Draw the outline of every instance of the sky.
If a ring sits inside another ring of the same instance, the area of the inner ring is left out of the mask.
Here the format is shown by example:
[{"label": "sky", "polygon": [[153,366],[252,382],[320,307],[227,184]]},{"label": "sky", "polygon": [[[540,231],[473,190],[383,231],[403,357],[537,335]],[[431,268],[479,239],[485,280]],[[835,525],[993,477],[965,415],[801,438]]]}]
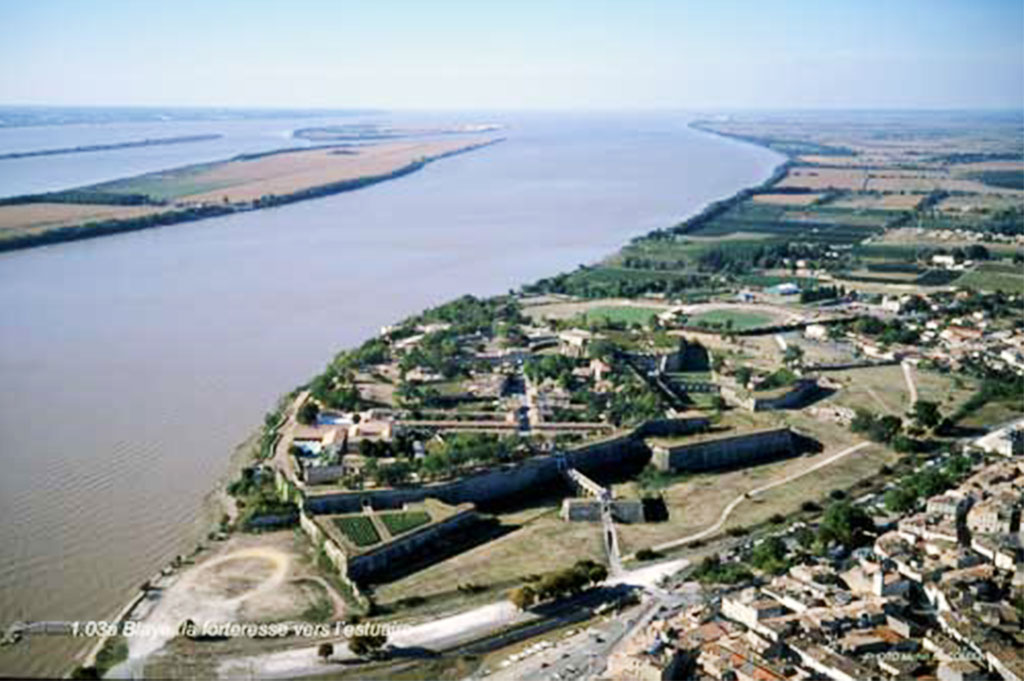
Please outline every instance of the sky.
[{"label": "sky", "polygon": [[134,0],[0,0],[0,104],[445,109],[1024,108],[1024,3],[1019,0],[634,0],[573,2],[554,0],[288,0]]}]

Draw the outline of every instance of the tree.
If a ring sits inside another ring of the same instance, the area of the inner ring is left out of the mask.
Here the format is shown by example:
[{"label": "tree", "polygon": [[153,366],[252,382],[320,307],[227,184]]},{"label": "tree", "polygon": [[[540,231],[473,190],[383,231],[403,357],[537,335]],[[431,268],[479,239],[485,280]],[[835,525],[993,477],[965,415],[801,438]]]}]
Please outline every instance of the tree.
[{"label": "tree", "polygon": [[874,531],[874,524],[870,517],[860,508],[845,501],[831,503],[826,510],[818,530],[818,539],[826,546],[834,541],[849,547],[854,546],[864,533]]},{"label": "tree", "polygon": [[920,425],[927,428],[935,428],[942,420],[942,415],[939,410],[938,405],[934,402],[922,400],[918,400],[914,405],[913,412],[913,416],[916,422]]},{"label": "tree", "polygon": [[794,345],[788,345],[784,353],[783,359],[785,364],[797,364],[802,360],[804,353],[801,347]]},{"label": "tree", "polygon": [[757,568],[773,574],[782,574],[789,566],[786,557],[788,552],[784,542],[780,537],[772,536],[764,540],[753,549],[750,561]]},{"label": "tree", "polygon": [[315,423],[320,412],[320,408],[318,404],[312,400],[308,400],[299,408],[297,415],[297,420],[302,424],[307,425],[311,425]]},{"label": "tree", "polygon": [[365,634],[356,634],[349,639],[349,648],[353,654],[361,657],[372,656],[376,654],[387,642],[387,638],[386,634],[382,633],[375,634],[371,633]]},{"label": "tree", "polygon": [[899,486],[886,492],[884,498],[885,507],[890,511],[898,513],[904,513],[913,509],[917,502],[917,495],[911,488]]},{"label": "tree", "polygon": [[323,642],[318,647],[318,656],[326,663],[328,659],[334,652],[332,643],[327,642]]},{"label": "tree", "polygon": [[886,329],[886,324],[881,320],[875,317],[868,316],[860,319],[854,324],[855,330],[859,333],[872,336],[880,334]]},{"label": "tree", "polygon": [[537,602],[537,592],[529,585],[524,585],[513,589],[509,593],[509,600],[520,610],[525,611]]}]

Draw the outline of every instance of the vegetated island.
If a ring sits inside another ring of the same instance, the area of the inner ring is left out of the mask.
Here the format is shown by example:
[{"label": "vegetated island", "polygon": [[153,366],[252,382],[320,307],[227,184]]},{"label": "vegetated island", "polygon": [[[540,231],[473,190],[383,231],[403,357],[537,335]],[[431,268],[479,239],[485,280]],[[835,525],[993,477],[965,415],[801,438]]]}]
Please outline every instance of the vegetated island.
[{"label": "vegetated island", "polygon": [[0,154],[0,160],[9,160],[45,156],[104,151],[153,146],[180,144],[215,140],[224,136],[220,134],[202,134],[138,140],[114,143],[86,145],[19,152],[13,152]]},{"label": "vegetated island", "polygon": [[500,130],[503,126],[496,124],[463,124],[440,127],[423,127],[393,126],[374,123],[354,123],[349,124],[302,128],[293,131],[293,137],[316,142],[368,141],[375,140],[402,139],[413,137],[477,134],[492,133]]},{"label": "vegetated island", "polygon": [[0,199],[0,252],[185,222],[263,208],[354,190],[415,172],[434,160],[496,144],[505,138],[479,138],[435,141],[399,141],[368,145],[327,145],[240,155],[227,160],[198,164],[67,190]]}]

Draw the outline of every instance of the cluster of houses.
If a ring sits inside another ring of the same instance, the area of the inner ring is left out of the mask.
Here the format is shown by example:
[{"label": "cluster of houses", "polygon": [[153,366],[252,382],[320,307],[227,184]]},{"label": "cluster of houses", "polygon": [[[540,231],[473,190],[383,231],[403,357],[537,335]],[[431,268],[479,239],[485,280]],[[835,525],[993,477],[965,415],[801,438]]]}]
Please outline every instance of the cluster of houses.
[{"label": "cluster of houses", "polygon": [[[911,361],[927,360],[937,366],[956,370],[968,359],[980,361],[996,371],[1011,371],[1024,376],[1024,330],[1004,327],[985,310],[963,311],[960,303],[972,295],[965,290],[952,295],[951,300],[937,300],[930,296],[923,296],[925,310],[918,304],[912,313],[911,308],[922,296],[908,294],[883,296],[878,306],[880,313],[899,317],[905,329],[919,332],[919,340],[914,346],[886,345],[873,338],[851,332],[846,335],[864,358],[880,361],[892,361],[904,359]],[[828,338],[828,329],[820,324],[805,328],[805,336],[810,340],[823,341]],[[1024,301],[1018,296],[1012,296],[1008,302],[1019,307]]]},{"label": "cluster of houses", "polygon": [[757,578],[730,588],[717,587],[705,591],[703,602],[679,611],[660,614],[610,656],[606,677],[616,679],[696,678],[745,681],[907,679],[939,679],[943,681],[970,681],[995,678],[1017,681],[1024,679],[1024,629],[1019,604],[1024,595],[1024,577],[1020,525],[1024,496],[1024,460],[1018,455],[981,467],[956,488],[927,500],[924,510],[884,526],[874,543],[840,559],[833,557],[791,567],[786,573],[767,579]]}]

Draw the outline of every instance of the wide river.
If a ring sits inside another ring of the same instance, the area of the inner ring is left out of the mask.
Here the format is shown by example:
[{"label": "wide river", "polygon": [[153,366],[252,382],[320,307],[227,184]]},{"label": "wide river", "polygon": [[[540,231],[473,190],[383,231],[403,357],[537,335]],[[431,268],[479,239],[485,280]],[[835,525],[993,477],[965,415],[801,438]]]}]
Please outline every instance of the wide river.
[{"label": "wide river", "polygon": [[[491,294],[598,259],[640,233],[673,224],[710,202],[764,179],[782,158],[760,148],[692,131],[684,114],[466,116],[460,119],[507,123],[505,143],[433,163],[421,172],[362,190],[264,211],[0,255],[0,553],[0,627],[16,619],[98,620],[112,616],[144,579],[195,544],[197,511],[225,469],[232,450],[256,428],[277,397],[317,372],[335,352],[375,333],[379,326],[464,293]],[[0,195],[60,187],[256,149],[292,146],[286,131],[310,121],[146,125],[140,132],[115,125],[0,130],[0,152],[204,132],[231,132],[218,142],[38,158],[0,163]],[[87,642],[37,639],[0,650],[0,674],[41,675],[62,671]]]}]

